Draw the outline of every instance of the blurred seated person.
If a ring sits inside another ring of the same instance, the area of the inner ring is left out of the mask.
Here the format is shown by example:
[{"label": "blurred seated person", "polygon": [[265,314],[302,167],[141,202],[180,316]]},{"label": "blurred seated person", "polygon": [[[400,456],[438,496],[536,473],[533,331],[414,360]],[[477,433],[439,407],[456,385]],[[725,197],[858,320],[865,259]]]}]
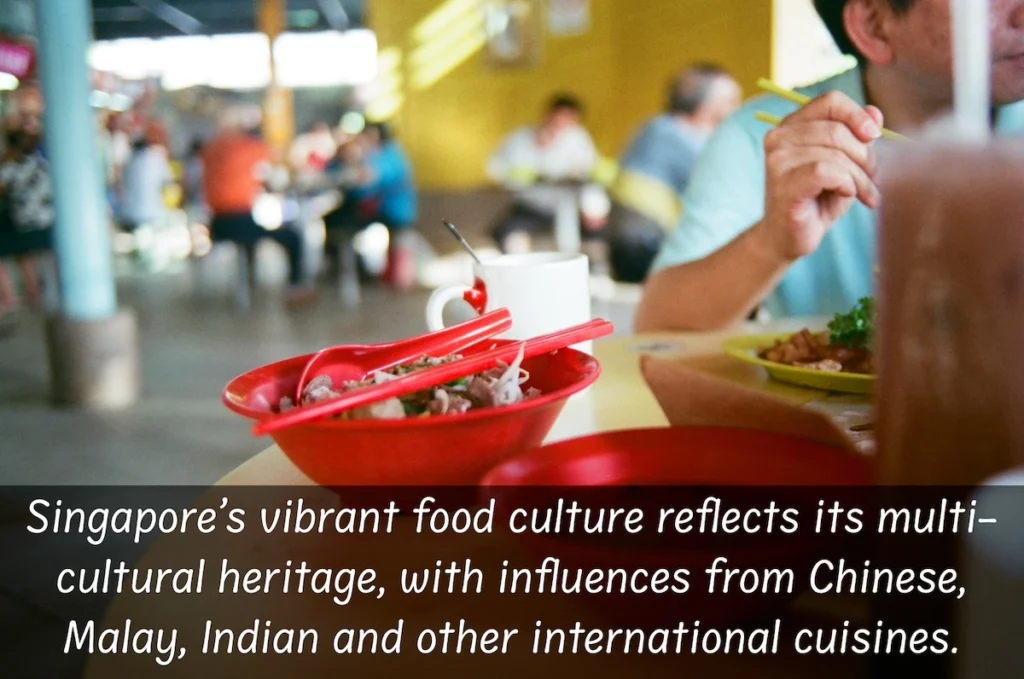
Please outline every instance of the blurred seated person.
[{"label": "blurred seated person", "polygon": [[[37,269],[37,260],[52,250],[52,228],[55,218],[52,196],[52,183],[47,163],[41,152],[41,142],[38,133],[29,129],[17,127],[6,132],[3,158],[0,162],[0,208],[4,209],[0,221],[0,258],[13,257],[17,265],[24,291],[30,305],[37,306],[43,302],[42,290]],[[0,317],[20,306],[19,297],[1,260],[0,263]]]},{"label": "blurred seated person", "polygon": [[275,229],[269,229],[257,223],[252,211],[271,176],[271,150],[255,131],[248,131],[241,122],[228,117],[217,134],[202,150],[203,174],[203,192],[211,218],[210,225],[211,237],[214,242],[231,241],[243,246],[250,258],[260,240],[268,238],[279,243],[287,251],[289,267],[289,286],[285,300],[290,303],[307,301],[314,293],[304,278],[304,257],[303,240],[299,232],[285,224]]},{"label": "blurred seated person", "polygon": [[[338,176],[344,195],[342,205],[323,216],[329,236],[349,238],[374,222],[384,224],[391,234],[385,280],[405,288],[412,283],[406,274],[412,254],[404,248],[402,235],[413,227],[418,217],[418,197],[411,163],[387,124],[380,122],[368,123],[362,132],[339,149],[338,161],[327,168],[327,172]],[[330,255],[336,252],[337,245],[330,237],[327,251]]]},{"label": "blurred seated person", "polygon": [[680,202],[698,158],[707,140],[722,121],[740,106],[742,93],[739,84],[722,68],[712,64],[696,64],[687,68],[670,83],[666,111],[645,124],[632,140],[620,161],[620,172],[611,190],[612,207],[606,228],[612,276],[616,281],[638,284],[644,280],[665,236],[676,224],[680,214]]},{"label": "blurred seated person", "polygon": [[166,216],[167,210],[163,192],[174,180],[166,148],[163,144],[160,132],[152,127],[134,143],[131,154],[122,171],[122,179],[119,224],[125,231],[134,232],[141,226],[154,226],[162,224]]},{"label": "blurred seated person", "polygon": [[539,125],[520,128],[506,138],[489,161],[486,171],[492,180],[514,192],[513,202],[508,212],[499,218],[492,231],[492,235],[502,252],[521,251],[530,234],[553,230],[558,205],[565,199],[565,188],[549,186],[557,183],[582,184],[589,180],[599,160],[598,153],[591,137],[582,124],[583,111],[580,102],[572,95],[560,94],[551,99],[543,122]]},{"label": "blurred seated person", "polygon": [[205,221],[207,212],[204,188],[204,170],[202,156],[205,142],[200,138],[196,138],[192,143],[185,159],[182,183],[183,183],[184,203],[189,213],[190,219],[194,221],[199,220]]},{"label": "blurred seated person", "polygon": [[[762,96],[744,105],[718,128],[701,157],[683,200],[683,214],[652,266],[635,322],[637,332],[719,329],[742,320],[760,307],[776,317],[808,317],[847,313],[860,299],[875,294],[877,212],[881,202],[876,145],[884,127],[911,135],[953,110],[953,86],[951,69],[950,4],[947,0],[815,0],[814,5],[841,50],[857,59],[855,68],[799,90],[812,100],[802,108],[775,96]],[[1017,57],[1024,42],[1024,0],[992,3],[990,14],[991,103],[995,136],[1019,135],[1024,129],[1024,72]],[[758,110],[784,119],[775,129],[756,119]]]},{"label": "blurred seated person", "polygon": [[327,122],[317,122],[310,127],[308,131],[298,136],[293,142],[289,152],[289,162],[293,170],[300,174],[308,174],[315,175],[320,174],[336,155],[338,145],[334,134]]}]

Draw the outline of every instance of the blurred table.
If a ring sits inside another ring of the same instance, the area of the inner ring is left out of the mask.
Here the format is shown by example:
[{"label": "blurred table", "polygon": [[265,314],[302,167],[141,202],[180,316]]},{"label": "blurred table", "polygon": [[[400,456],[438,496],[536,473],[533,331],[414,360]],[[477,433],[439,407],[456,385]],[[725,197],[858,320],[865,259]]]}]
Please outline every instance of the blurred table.
[{"label": "blurred table", "polygon": [[554,229],[557,250],[561,252],[576,253],[580,251],[581,246],[580,189],[569,187],[558,187],[559,198],[555,212]]},{"label": "blurred table", "polygon": [[[832,395],[766,382],[759,368],[730,360],[720,351],[723,340],[739,334],[792,331],[808,325],[816,328],[823,322],[818,319],[772,324],[745,324],[723,332],[639,336],[595,341],[594,351],[602,366],[602,376],[591,389],[570,400],[547,440],[554,441],[592,433],[632,428],[667,426],[667,421],[639,371],[641,353],[678,357],[722,376],[762,387],[800,403],[827,402]],[[725,676],[850,679],[868,677],[868,657],[797,655],[782,644],[778,655],[695,655],[545,656],[530,669],[535,676],[558,677],[587,666],[609,676],[678,676],[682,672],[698,676],[726,672]],[[384,603],[355,601],[340,608],[324,598],[272,604],[273,596],[258,608],[251,605],[265,600],[205,595],[172,598],[158,606],[144,598],[116,597],[103,625],[120,626],[127,617],[138,626],[169,627],[177,621],[203,620],[214,605],[222,627],[226,618],[238,623],[232,627],[238,631],[260,615],[283,615],[284,605],[312,628],[317,621],[339,627],[371,627],[382,631],[395,623],[396,611]],[[868,624],[865,602],[852,598],[819,596],[800,599],[783,615],[783,635],[793,627],[842,626],[843,620]],[[217,486],[307,486],[313,483],[287,460],[279,449],[271,446],[223,478]],[[477,629],[517,626],[527,634],[541,614],[530,606],[510,606],[486,592],[459,603],[456,618],[464,617]],[[122,676],[144,676],[154,667],[148,657],[94,656],[85,676],[91,679]],[[409,629],[420,629],[446,610],[444,597],[412,603],[400,613]],[[248,555],[259,554],[271,568],[294,555],[256,530],[244,548]],[[159,539],[137,567],[157,567],[182,556],[173,536]],[[267,656],[248,677],[280,677],[283,670],[301,662],[297,656]],[[467,676],[488,670],[478,664],[487,660],[487,656],[457,656],[445,659],[457,664],[459,675]],[[486,564],[498,558],[508,546],[484,543],[472,549],[473,562]],[[345,662],[360,676],[385,676],[374,670],[375,656],[351,656]],[[576,605],[569,612],[587,628],[605,628],[609,625]],[[379,548],[375,558],[393,569],[403,560],[391,550]],[[172,663],[161,675],[193,678],[187,664]],[[407,673],[418,674],[416,652],[398,655]],[[402,544],[403,556],[416,553],[425,546],[413,541]],[[346,540],[344,550],[374,549],[370,543],[354,548]],[[500,676],[522,676],[506,666]],[[303,657],[302,663],[328,662]],[[432,537],[434,549],[443,537]],[[335,552],[344,548],[334,543]]]},{"label": "blurred table", "polygon": [[553,227],[556,251],[572,253],[580,253],[582,240],[580,215],[581,205],[581,195],[586,183],[582,181],[566,179],[558,181],[540,181],[532,185],[527,189],[533,200],[540,200],[553,210]]}]

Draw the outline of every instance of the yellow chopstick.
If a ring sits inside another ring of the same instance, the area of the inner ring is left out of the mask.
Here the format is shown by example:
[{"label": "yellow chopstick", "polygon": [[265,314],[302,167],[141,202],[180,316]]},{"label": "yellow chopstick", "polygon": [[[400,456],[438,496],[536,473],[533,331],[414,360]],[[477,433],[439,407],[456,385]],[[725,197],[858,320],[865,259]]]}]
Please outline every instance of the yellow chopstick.
[{"label": "yellow chopstick", "polygon": [[755,114],[755,118],[760,121],[774,126],[778,126],[782,123],[782,119],[777,116],[772,115],[758,110]]},{"label": "yellow chopstick", "polygon": [[[767,79],[762,78],[758,80],[758,87],[767,92],[774,94],[779,97],[801,106],[805,105],[811,101],[810,97],[782,87]],[[756,115],[758,120],[775,125],[780,123],[782,119],[760,112]],[[900,134],[884,128],[882,131],[884,137],[891,139],[908,140],[906,136]]]},{"label": "yellow chopstick", "polygon": [[811,98],[807,96],[791,90],[784,88],[769,80],[761,77],[757,82],[759,88],[765,91],[802,106],[810,102]]}]

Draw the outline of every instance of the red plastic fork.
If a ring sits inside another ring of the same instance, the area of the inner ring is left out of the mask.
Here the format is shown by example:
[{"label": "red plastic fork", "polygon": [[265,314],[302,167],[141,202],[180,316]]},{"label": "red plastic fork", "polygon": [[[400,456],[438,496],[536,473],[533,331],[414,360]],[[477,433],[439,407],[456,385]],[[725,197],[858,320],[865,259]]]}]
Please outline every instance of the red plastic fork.
[{"label": "red plastic fork", "polygon": [[428,334],[393,343],[373,345],[341,345],[327,348],[317,353],[305,366],[297,384],[295,395],[295,404],[301,403],[305,388],[313,377],[324,374],[328,375],[334,384],[342,384],[348,381],[359,381],[372,372],[386,370],[395,366],[413,362],[428,356],[440,358],[458,352],[482,341],[507,331],[512,327],[511,313],[506,309],[501,308],[459,324]]},{"label": "red plastic fork", "polygon": [[494,367],[500,362],[510,364],[523,350],[524,360],[612,334],[614,327],[611,323],[602,319],[596,319],[587,323],[521,342],[517,342],[493,349],[446,364],[417,371],[383,383],[350,391],[337,398],[296,408],[257,423],[253,430],[254,436],[261,436],[287,428],[334,416],[342,412],[388,399],[402,396],[460,379]]}]

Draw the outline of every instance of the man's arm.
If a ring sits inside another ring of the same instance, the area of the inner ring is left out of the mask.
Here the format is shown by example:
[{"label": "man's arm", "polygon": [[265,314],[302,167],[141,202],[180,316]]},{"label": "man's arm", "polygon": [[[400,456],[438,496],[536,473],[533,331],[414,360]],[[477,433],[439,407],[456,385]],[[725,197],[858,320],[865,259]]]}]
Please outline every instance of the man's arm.
[{"label": "man's arm", "polygon": [[881,113],[872,107],[865,110],[843,94],[831,93],[818,98],[789,117],[765,137],[765,202],[763,219],[726,245],[703,258],[659,271],[651,276],[638,311],[635,329],[639,332],[671,330],[706,330],[726,326],[747,316],[773,289],[794,261],[815,251],[832,225],[858,200],[873,209],[881,200],[874,182],[876,163],[871,143],[880,136]]},{"label": "man's arm", "polygon": [[744,320],[775,287],[788,269],[789,263],[775,256],[765,242],[763,223],[758,223],[725,246],[705,258],[661,270],[652,275],[646,284],[635,322],[637,332],[708,330],[726,326]]},{"label": "man's arm", "polygon": [[590,177],[597,165],[600,159],[600,155],[591,135],[586,129],[581,127],[578,144],[579,146],[575,162],[582,179],[586,179]]},{"label": "man's arm", "polygon": [[498,148],[488,160],[486,167],[487,176],[495,183],[505,185],[509,180],[509,173],[513,169],[511,166],[513,149],[518,140],[518,132],[513,132],[502,141]]}]

